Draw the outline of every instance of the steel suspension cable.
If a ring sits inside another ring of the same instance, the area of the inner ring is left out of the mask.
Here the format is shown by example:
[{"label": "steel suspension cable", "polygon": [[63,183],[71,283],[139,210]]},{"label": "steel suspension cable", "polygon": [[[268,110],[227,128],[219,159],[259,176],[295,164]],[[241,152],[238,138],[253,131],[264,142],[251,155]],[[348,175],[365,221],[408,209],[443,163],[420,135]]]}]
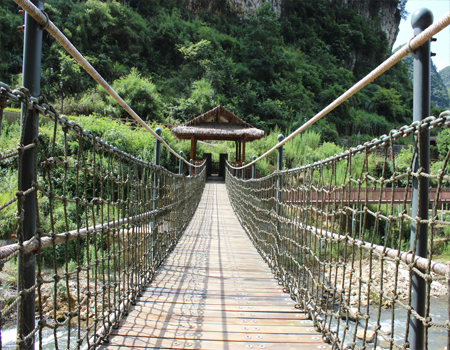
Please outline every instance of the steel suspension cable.
[{"label": "steel suspension cable", "polygon": [[166,147],[173,155],[182,160],[188,165],[194,167],[201,167],[203,164],[198,165],[192,164],[178,154],[147,124],[139,116],[117,93],[75,47],[67,38],[54,24],[45,13],[28,0],[13,0],[19,5],[41,25],[43,30],[47,30],[67,51],[86,71],[96,81],[105,89],[108,94],[112,97],[138,122]]}]

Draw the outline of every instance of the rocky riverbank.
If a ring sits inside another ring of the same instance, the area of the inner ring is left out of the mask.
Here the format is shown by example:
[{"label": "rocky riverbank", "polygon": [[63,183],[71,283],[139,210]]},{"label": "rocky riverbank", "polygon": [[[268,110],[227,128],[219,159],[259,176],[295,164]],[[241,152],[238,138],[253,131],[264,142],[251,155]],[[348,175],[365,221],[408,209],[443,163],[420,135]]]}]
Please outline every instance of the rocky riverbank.
[{"label": "rocky riverbank", "polygon": [[[354,274],[351,276],[351,263],[347,262],[345,269],[345,276],[343,266],[339,267],[337,274],[335,269],[330,273],[326,273],[326,279],[331,283],[335,285],[338,294],[350,295],[350,305],[358,305],[360,299],[361,305],[365,306],[369,304],[382,302],[383,307],[392,307],[395,299],[400,300],[407,300],[409,296],[410,282],[410,270],[405,264],[401,263],[398,267],[398,274],[395,262],[385,260],[382,267],[380,261],[373,259],[370,265],[370,259],[366,258],[359,261],[355,261],[353,267]],[[447,295],[448,291],[448,287],[445,283],[445,279],[439,280],[439,276],[432,274],[433,280],[431,284],[431,297],[438,297]],[[369,280],[370,282],[370,292],[369,289]]]},{"label": "rocky riverbank", "polygon": [[[97,282],[97,286],[91,282],[88,289],[87,278],[80,279],[79,290],[79,299],[77,284],[74,280],[69,282],[69,290],[67,290],[67,286],[65,281],[60,281],[55,289],[52,283],[44,285],[41,289],[40,295],[36,292],[35,298],[36,310],[36,317],[40,316],[39,311],[42,305],[42,315],[44,319],[50,319],[55,320],[61,323],[66,321],[70,313],[72,313],[71,324],[76,324],[79,318],[82,323],[86,322],[90,318],[94,318],[96,309],[100,318],[103,314],[107,316],[106,311],[114,308],[114,300],[110,300],[103,294],[103,285]],[[15,289],[10,289],[7,293],[8,303],[2,300],[2,310],[5,310],[16,298],[17,293]],[[9,315],[2,315],[3,319],[3,325],[8,325],[14,323],[17,318],[17,313],[15,308]],[[81,305],[78,313],[78,303]],[[97,299],[93,296],[97,294]],[[91,295],[88,300],[87,295]],[[97,293],[93,293],[96,289]]]}]

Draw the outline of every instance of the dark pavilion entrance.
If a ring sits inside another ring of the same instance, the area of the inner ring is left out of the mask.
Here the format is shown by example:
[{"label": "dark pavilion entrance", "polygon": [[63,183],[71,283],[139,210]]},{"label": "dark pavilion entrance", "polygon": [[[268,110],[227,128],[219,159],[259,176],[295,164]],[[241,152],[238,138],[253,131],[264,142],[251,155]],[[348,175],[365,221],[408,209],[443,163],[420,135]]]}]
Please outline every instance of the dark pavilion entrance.
[{"label": "dark pavilion entrance", "polygon": [[[182,125],[173,128],[172,132],[178,139],[185,140],[191,140],[191,147],[190,158],[196,163],[202,162],[196,158],[197,148],[197,141],[234,141],[236,154],[235,161],[230,163],[234,165],[241,166],[246,159],[245,148],[246,143],[264,137],[264,131],[256,128],[249,124],[221,106],[217,106],[211,110],[201,115]],[[228,154],[220,154],[219,176],[224,178],[226,161],[228,158]],[[211,158],[209,155],[210,168],[211,170]],[[211,176],[211,172],[207,173]]]}]

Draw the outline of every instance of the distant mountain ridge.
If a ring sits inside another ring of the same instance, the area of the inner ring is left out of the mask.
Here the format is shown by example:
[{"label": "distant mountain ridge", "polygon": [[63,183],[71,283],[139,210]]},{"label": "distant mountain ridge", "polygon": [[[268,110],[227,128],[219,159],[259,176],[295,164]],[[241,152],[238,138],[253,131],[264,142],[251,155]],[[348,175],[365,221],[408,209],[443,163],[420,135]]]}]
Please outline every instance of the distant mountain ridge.
[{"label": "distant mountain ridge", "polygon": [[[431,60],[431,100],[434,104],[436,108],[450,108],[450,93],[449,89],[450,83],[450,66],[439,72],[433,62]],[[408,66],[408,76],[411,81],[413,81],[413,68],[414,56],[410,53],[405,57],[401,60]],[[445,84],[444,79],[440,73],[444,71],[447,73],[446,78],[447,84]]]},{"label": "distant mountain ridge", "polygon": [[440,71],[439,72],[439,73],[446,88],[449,96],[450,96],[450,66],[448,66],[446,67]]}]

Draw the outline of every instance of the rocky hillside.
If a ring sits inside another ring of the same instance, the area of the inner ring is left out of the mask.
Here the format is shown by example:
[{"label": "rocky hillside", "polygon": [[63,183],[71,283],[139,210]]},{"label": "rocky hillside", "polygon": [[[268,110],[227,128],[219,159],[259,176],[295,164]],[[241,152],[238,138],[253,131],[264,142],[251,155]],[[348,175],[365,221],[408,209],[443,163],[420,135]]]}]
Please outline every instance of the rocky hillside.
[{"label": "rocky hillside", "polygon": [[343,6],[351,8],[361,15],[362,17],[379,22],[381,28],[386,34],[388,41],[390,50],[391,50],[399,32],[399,24],[404,12],[405,0],[394,0],[396,1],[388,0],[329,0],[331,1],[340,2]]},{"label": "rocky hillside", "polygon": [[[404,11],[404,6],[407,0],[327,0],[336,4],[342,8],[349,8],[361,15],[363,18],[378,22],[382,30],[386,34],[391,51],[398,34],[401,17]],[[187,8],[192,11],[207,10],[219,11],[224,9],[239,13],[245,16],[255,14],[257,9],[265,2],[269,2],[271,6],[271,10],[276,12],[280,16],[288,16],[292,14],[292,7],[294,0],[185,0],[187,4]]]},{"label": "rocky hillside", "polygon": [[[448,90],[449,83],[450,77],[450,67],[446,67],[448,73],[445,75],[446,72],[445,69],[440,72],[438,72],[436,67],[432,61],[431,68],[431,100],[435,107],[439,109],[446,108],[450,108],[450,94]],[[401,60],[408,65],[408,76],[412,82],[413,80],[413,63],[414,57],[411,53]],[[441,72],[443,72],[447,79],[447,89],[444,81]]]},{"label": "rocky hillside", "polygon": [[450,97],[450,66],[448,66],[445,68],[438,72],[441,76],[443,82],[446,87],[447,90]]},{"label": "rocky hillside", "polygon": [[268,2],[271,4],[271,10],[275,12],[280,16],[283,10],[284,10],[284,6],[287,1],[279,0],[210,0],[185,0],[186,6],[190,11],[196,12],[201,10],[217,12],[223,12],[228,11],[235,12],[243,16],[247,16],[255,14],[258,8],[260,8],[263,3]]}]

